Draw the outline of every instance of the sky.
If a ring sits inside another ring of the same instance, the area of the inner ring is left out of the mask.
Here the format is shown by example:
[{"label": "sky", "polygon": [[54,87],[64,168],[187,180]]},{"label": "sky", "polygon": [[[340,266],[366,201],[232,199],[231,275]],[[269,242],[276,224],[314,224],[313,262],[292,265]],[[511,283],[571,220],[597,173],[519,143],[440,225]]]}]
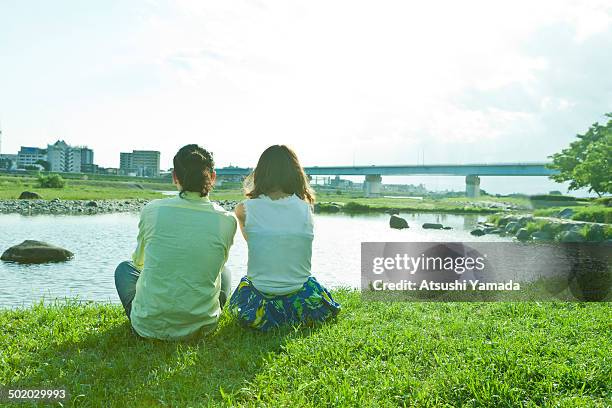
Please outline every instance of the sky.
[{"label": "sky", "polygon": [[544,161],[595,122],[604,122],[604,113],[612,111],[612,2],[605,0],[565,1],[440,1],[272,0],[222,1],[188,0],[166,1],[145,0],[67,1],[0,0],[0,125],[3,132],[2,153],[15,153],[21,145],[43,147],[57,139],[94,148],[96,164],[118,168],[120,151],[143,149],[160,150],[162,168],[170,168],[173,155],[184,144],[197,143],[214,152],[218,166],[234,165],[252,167],[263,150],[273,143],[293,146],[304,165],[526,162]]}]

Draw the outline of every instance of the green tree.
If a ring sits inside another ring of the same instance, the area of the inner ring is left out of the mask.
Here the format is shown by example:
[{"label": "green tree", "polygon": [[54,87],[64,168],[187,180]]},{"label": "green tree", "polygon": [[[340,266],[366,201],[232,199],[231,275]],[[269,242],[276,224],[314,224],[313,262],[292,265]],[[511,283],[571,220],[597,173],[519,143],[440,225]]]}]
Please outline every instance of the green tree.
[{"label": "green tree", "polygon": [[553,162],[548,166],[560,172],[549,177],[558,182],[570,181],[569,189],[574,190],[582,188],[588,188],[589,192],[594,192],[599,196],[606,193],[612,193],[612,112],[605,115],[610,119],[605,126],[598,123],[593,124],[585,134],[578,134],[576,140],[560,152],[550,156]]},{"label": "green tree", "polygon": [[65,184],[65,180],[58,174],[52,174],[50,175],[39,175],[38,178],[39,186],[43,188],[64,188]]},{"label": "green tree", "polygon": [[38,160],[34,163],[40,165],[43,167],[44,171],[49,171],[51,167],[51,165],[48,161],[40,159]]}]

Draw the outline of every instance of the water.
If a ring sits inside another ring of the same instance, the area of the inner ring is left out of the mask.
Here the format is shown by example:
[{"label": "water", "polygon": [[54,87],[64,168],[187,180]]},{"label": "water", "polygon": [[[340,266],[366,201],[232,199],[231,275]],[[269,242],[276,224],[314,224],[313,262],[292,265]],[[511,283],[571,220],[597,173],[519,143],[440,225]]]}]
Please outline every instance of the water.
[{"label": "water", "polygon": [[[119,302],[114,286],[113,272],[119,262],[129,259],[136,243],[138,215],[128,213],[82,216],[65,216],[49,215],[25,216],[14,214],[0,215],[0,252],[27,239],[41,240],[64,247],[75,253],[74,259],[65,263],[34,265],[23,265],[0,262],[0,308],[27,306],[42,299],[48,301],[58,298],[77,297],[82,300]],[[360,242],[389,241],[474,241],[469,231],[486,217],[474,215],[424,214],[401,214],[410,223],[410,230],[393,230],[388,227],[388,214],[351,216],[341,214],[315,215],[315,237],[313,251],[313,272],[317,279],[329,287],[358,287],[360,279]],[[237,233],[228,262],[235,286],[246,272],[247,246],[241,234]],[[454,228],[451,230],[423,230],[420,225],[425,222],[438,222]],[[510,239],[487,235],[486,241],[507,241]]]}]

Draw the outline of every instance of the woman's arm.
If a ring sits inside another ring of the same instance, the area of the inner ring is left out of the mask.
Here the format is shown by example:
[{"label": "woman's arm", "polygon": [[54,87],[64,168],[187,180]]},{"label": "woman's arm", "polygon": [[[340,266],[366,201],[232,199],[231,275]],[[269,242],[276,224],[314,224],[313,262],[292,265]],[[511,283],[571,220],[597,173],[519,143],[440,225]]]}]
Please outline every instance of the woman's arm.
[{"label": "woman's arm", "polygon": [[247,234],[245,230],[246,210],[245,211],[244,203],[240,203],[235,207],[234,211],[240,227],[241,232],[246,241],[247,239]]}]

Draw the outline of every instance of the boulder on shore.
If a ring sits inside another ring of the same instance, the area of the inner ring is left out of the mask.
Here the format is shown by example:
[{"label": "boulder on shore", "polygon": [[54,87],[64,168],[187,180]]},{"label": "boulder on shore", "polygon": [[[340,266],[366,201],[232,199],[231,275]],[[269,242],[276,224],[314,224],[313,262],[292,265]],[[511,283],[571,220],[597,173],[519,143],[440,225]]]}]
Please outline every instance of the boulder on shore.
[{"label": "boulder on shore", "polygon": [[409,228],[408,222],[403,218],[398,216],[398,215],[393,214],[390,218],[389,223],[390,227],[396,229],[400,229]]},{"label": "boulder on shore", "polygon": [[35,192],[25,191],[20,194],[19,199],[42,199],[42,196]]},{"label": "boulder on shore", "polygon": [[560,233],[557,235],[556,240],[563,243],[580,242],[584,242],[585,240],[583,236],[579,233],[578,232],[573,230],[568,230],[570,231],[564,231]]},{"label": "boulder on shore", "polygon": [[73,253],[63,248],[52,245],[44,242],[31,240],[27,240],[13,247],[11,247],[4,252],[0,258],[1,260],[5,261],[30,264],[52,262],[62,262],[71,259],[74,255]]},{"label": "boulder on shore", "polygon": [[522,228],[517,232],[516,237],[519,241],[526,241],[530,239],[531,239],[531,235],[529,231],[527,229],[523,228]]},{"label": "boulder on shore", "polygon": [[481,229],[475,229],[470,232],[470,234],[473,236],[481,236],[485,235],[485,231],[484,231]]},{"label": "boulder on shore", "polygon": [[422,226],[423,229],[442,229],[445,227],[441,224],[437,223],[424,223]]}]

